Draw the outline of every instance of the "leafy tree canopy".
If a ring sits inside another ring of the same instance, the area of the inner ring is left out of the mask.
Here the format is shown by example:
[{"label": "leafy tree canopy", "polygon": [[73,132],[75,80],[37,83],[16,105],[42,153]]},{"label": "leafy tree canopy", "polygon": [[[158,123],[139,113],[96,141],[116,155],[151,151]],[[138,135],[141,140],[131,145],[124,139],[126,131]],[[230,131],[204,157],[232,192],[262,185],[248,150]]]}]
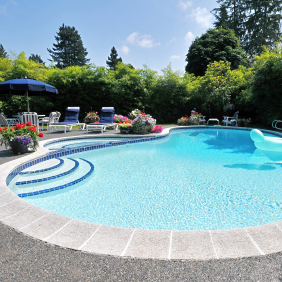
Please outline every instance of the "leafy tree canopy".
[{"label": "leafy tree canopy", "polygon": [[210,29],[204,34],[200,37],[195,39],[195,40],[191,45],[186,56],[186,61],[188,62],[186,66],[186,72],[193,73],[197,76],[203,76],[206,70],[209,63],[216,61],[227,61],[231,63],[231,69],[235,69],[239,67],[240,64],[246,64],[247,62],[246,55],[242,52],[242,48],[238,39],[234,34],[233,30],[227,30],[220,28],[218,29]]},{"label": "leafy tree canopy", "polygon": [[56,64],[56,66],[61,68],[71,66],[82,66],[87,64],[91,60],[86,58],[88,53],[84,47],[83,48],[83,43],[79,34],[75,27],[66,26],[63,24],[59,29],[59,31],[55,37],[56,43],[53,44],[54,47],[51,49],[47,48],[49,53],[52,58],[50,61],[54,61]]},{"label": "leafy tree canopy", "polygon": [[8,58],[8,55],[4,48],[2,44],[0,44],[0,58]]},{"label": "leafy tree canopy", "polygon": [[117,52],[115,48],[116,47],[112,47],[110,55],[108,58],[108,60],[106,62],[107,66],[112,70],[115,70],[116,68],[116,64],[117,66],[118,62],[122,62],[122,58],[120,57],[119,59],[118,56]]}]

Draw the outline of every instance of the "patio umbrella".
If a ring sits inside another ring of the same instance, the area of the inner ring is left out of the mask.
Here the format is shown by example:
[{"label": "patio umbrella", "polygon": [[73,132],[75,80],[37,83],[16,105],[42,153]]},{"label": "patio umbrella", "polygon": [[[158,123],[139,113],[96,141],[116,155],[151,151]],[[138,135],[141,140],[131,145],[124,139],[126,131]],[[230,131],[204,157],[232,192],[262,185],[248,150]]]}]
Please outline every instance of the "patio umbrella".
[{"label": "patio umbrella", "polygon": [[28,112],[30,111],[29,107],[29,103],[28,96],[33,96],[40,95],[46,93],[51,93],[58,94],[58,90],[53,86],[36,80],[34,79],[25,78],[21,78],[19,79],[14,79],[10,80],[0,83],[0,94],[26,95]]}]

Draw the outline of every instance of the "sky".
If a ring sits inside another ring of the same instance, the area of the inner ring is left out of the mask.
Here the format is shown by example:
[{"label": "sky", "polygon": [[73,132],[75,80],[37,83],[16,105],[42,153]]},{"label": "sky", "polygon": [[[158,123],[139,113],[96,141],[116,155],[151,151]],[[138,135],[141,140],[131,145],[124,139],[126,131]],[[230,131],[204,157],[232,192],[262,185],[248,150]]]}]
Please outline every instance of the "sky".
[{"label": "sky", "polygon": [[42,0],[0,0],[0,42],[10,57],[23,51],[28,58],[31,54],[39,54],[48,67],[52,63],[47,59],[51,59],[47,48],[52,48],[55,41],[55,36],[62,24],[76,28],[88,53],[87,57],[91,63],[97,66],[104,66],[113,46],[117,49],[118,56],[122,58],[123,62],[132,65],[136,68],[144,68],[144,65],[162,74],[161,70],[165,68],[170,64],[173,71],[180,71],[184,73],[186,64],[185,60],[189,47],[195,38],[200,36],[213,26],[214,18],[210,11],[219,6],[215,0],[128,0]]}]

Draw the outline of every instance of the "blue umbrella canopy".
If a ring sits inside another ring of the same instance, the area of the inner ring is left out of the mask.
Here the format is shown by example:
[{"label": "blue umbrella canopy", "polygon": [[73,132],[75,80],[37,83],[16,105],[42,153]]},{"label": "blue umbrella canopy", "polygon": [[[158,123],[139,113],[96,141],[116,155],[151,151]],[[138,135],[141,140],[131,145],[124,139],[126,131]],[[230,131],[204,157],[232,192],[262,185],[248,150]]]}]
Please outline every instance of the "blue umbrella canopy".
[{"label": "blue umbrella canopy", "polygon": [[58,90],[53,86],[33,79],[25,78],[21,78],[19,79],[14,79],[10,80],[0,83],[0,94],[26,95],[27,99],[28,112],[29,110],[29,103],[28,96],[30,95],[34,96],[47,93],[51,93],[58,94]]}]

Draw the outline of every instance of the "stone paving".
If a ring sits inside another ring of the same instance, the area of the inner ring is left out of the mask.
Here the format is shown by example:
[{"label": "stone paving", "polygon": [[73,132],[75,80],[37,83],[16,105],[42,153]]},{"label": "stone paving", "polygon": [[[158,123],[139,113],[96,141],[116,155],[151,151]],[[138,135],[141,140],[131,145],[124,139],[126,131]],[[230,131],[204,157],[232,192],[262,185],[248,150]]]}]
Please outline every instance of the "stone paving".
[{"label": "stone paving", "polygon": [[[60,247],[29,237],[11,228],[4,224],[0,224],[0,281],[282,281],[281,253],[273,254],[266,256],[262,256],[234,259],[213,259],[204,261],[198,260],[175,260],[137,259],[131,258],[91,254]],[[13,160],[20,160],[24,155],[17,156],[2,147],[0,150],[0,164]],[[73,130],[65,135],[60,133],[52,134],[47,133],[43,139],[47,140],[53,138],[68,136],[82,135],[85,132]],[[117,134],[117,132],[113,131],[105,134]]]}]

